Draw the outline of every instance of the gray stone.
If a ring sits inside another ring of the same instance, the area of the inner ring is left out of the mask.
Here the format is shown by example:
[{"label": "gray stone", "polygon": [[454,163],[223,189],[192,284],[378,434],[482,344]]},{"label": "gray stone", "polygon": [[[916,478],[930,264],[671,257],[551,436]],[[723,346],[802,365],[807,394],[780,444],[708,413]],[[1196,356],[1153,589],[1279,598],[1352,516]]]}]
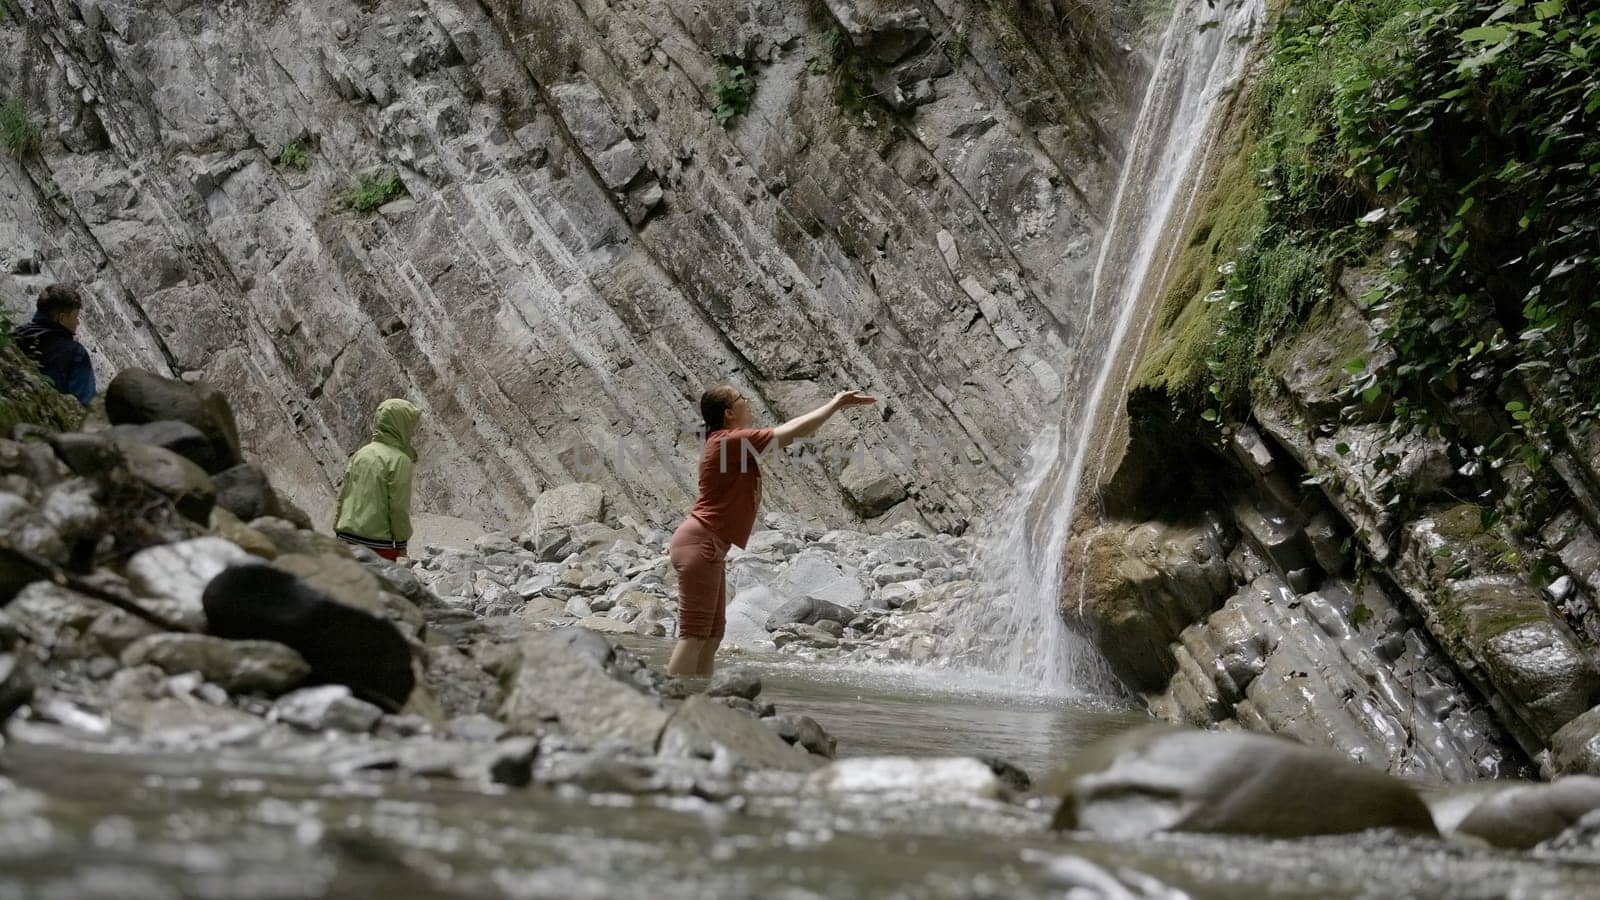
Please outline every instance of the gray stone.
[{"label": "gray stone", "polygon": [[775,631],[791,624],[812,625],[822,620],[847,621],[855,617],[850,609],[820,600],[809,598],[799,598],[785,603],[777,608],[768,618],[765,624],[768,631]]},{"label": "gray stone", "polygon": [[342,685],[325,685],[319,687],[305,688],[283,696],[272,707],[272,718],[309,731],[340,731],[354,733],[369,733],[384,714],[378,707],[353,697],[349,689]]},{"label": "gray stone", "polygon": [[187,541],[148,548],[134,555],[127,563],[126,572],[132,590],[145,601],[147,607],[172,621],[197,631],[204,630],[207,624],[201,598],[210,580],[232,565],[256,560],[231,542],[215,537],[203,537]]},{"label": "gray stone", "polygon": [[836,751],[836,740],[812,718],[801,714],[787,713],[776,715],[763,719],[763,723],[773,730],[777,735],[788,743],[800,746],[811,753],[832,759]]},{"label": "gray stone", "polygon": [[1095,744],[1070,766],[1071,776],[1053,826],[1060,829],[1082,829],[1115,839],[1135,838],[1162,831],[1233,833],[1280,837],[1346,833],[1381,827],[1435,833],[1431,814],[1410,785],[1330,752],[1307,748],[1281,738],[1236,732],[1218,733],[1147,726]]},{"label": "gray stone", "polygon": [[733,710],[709,697],[697,695],[687,699],[672,716],[661,736],[660,753],[669,756],[700,756],[708,758],[723,754],[737,765],[758,769],[775,769],[791,771],[808,771],[816,765],[808,755],[796,751],[757,719]]},{"label": "gray stone", "polygon": [[1456,828],[1459,833],[1478,838],[1498,847],[1527,849],[1556,836],[1578,822],[1581,818],[1600,807],[1600,777],[1574,776],[1546,784],[1530,784],[1511,787],[1491,795],[1472,809]]},{"label": "gray stone", "polygon": [[[519,664],[509,683],[509,691],[499,717],[517,732],[535,735],[551,727],[587,745],[614,738],[648,749],[654,748],[670,716],[656,700],[633,686],[610,677],[589,641],[606,642],[596,634],[580,629],[566,629],[562,631],[583,631],[587,639],[549,631],[527,635],[518,643]],[[604,647],[608,658],[612,649]]]},{"label": "gray stone", "polygon": [[907,496],[906,488],[895,474],[881,462],[876,454],[866,454],[851,460],[839,474],[840,484],[864,517],[873,517],[884,512]]},{"label": "gray stone", "polygon": [[833,556],[814,552],[803,552],[791,560],[773,588],[778,593],[794,599],[808,599],[822,602],[834,607],[860,608],[866,599],[866,590],[859,580],[841,570]]},{"label": "gray stone", "polygon": [[259,692],[271,695],[281,694],[299,684],[310,674],[311,668],[297,652],[283,645],[265,641],[231,641],[206,635],[186,634],[157,634],[141,639],[127,648],[121,655],[122,664],[129,667],[151,664],[170,674],[197,672],[207,680],[231,692]]},{"label": "gray stone", "polygon": [[706,691],[707,695],[719,697],[739,697],[754,701],[761,692],[762,686],[760,678],[748,670],[724,668],[716,672],[712,678]]},{"label": "gray stone", "polygon": [[560,486],[544,491],[535,502],[532,515],[526,530],[534,534],[540,534],[549,529],[562,529],[599,521],[604,513],[605,497],[603,488],[597,484],[575,483]]}]

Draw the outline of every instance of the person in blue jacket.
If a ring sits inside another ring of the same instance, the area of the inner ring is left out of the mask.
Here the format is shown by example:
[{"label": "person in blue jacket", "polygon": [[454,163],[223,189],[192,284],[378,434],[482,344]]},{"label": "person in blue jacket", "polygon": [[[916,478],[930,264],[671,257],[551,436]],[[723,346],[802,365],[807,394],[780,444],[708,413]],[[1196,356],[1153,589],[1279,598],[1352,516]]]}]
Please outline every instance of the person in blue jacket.
[{"label": "person in blue jacket", "polygon": [[74,288],[63,284],[52,284],[41,291],[36,303],[36,313],[31,321],[16,328],[13,336],[20,349],[34,360],[59,391],[72,395],[86,408],[96,394],[93,367],[87,351],[75,338],[82,306],[82,298]]}]

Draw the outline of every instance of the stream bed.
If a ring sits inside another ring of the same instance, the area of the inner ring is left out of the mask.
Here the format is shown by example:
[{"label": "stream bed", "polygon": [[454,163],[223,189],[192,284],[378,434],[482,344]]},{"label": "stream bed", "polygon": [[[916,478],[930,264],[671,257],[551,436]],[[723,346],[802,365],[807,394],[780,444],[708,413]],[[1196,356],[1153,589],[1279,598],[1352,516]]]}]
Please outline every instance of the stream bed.
[{"label": "stream bed", "polygon": [[[117,753],[13,742],[0,749],[0,898],[282,898],[315,896],[649,898],[1032,897],[1593,897],[1600,867],[1386,833],[1289,841],[1176,834],[1118,843],[1048,830],[1054,799],[1040,795],[1013,803],[929,795],[811,796],[792,778],[750,779],[738,795],[711,798],[587,792],[568,787],[484,788],[381,773],[339,774],[232,753]],[[741,656],[730,661],[760,673],[768,701],[818,719],[838,740],[840,755],[999,755],[1040,778],[1080,745],[1149,720],[1115,704],[1052,700],[1019,701],[943,687],[937,675],[829,667],[781,657]],[[665,642],[639,642],[633,648],[656,661]]]}]

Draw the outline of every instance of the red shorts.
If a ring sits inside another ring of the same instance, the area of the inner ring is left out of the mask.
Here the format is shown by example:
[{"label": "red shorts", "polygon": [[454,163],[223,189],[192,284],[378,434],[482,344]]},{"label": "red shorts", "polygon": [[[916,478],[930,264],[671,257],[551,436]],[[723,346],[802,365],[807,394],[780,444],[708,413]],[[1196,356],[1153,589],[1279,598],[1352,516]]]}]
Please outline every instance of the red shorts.
[{"label": "red shorts", "polygon": [[677,633],[678,638],[721,639],[726,632],[726,602],[725,557],[730,545],[694,517],[689,517],[675,531],[669,544],[669,556],[679,579],[679,603]]}]

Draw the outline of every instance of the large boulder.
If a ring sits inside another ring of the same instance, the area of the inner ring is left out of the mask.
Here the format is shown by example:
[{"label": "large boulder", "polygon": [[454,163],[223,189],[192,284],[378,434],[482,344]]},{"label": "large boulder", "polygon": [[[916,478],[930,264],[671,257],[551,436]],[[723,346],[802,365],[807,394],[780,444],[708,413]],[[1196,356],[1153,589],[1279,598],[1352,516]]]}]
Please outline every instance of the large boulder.
[{"label": "large boulder", "polygon": [[1272,837],[1291,837],[1390,828],[1436,833],[1429,810],[1409,784],[1330,752],[1308,748],[1281,738],[1240,732],[1222,733],[1149,726],[1097,743],[1067,767],[1068,782],[1053,827],[1064,829],[1083,829],[1121,840],[1163,831],[1251,834]]},{"label": "large boulder", "polygon": [[313,681],[346,685],[358,696],[394,712],[404,706],[416,684],[409,644],[396,626],[372,610],[344,602],[285,570],[270,565],[255,563],[233,566],[212,579],[201,598],[211,634],[229,639],[274,641],[296,650],[309,664]]},{"label": "large boulder", "polygon": [[122,664],[129,667],[151,664],[172,675],[198,671],[205,679],[233,692],[259,692],[271,695],[280,694],[294,687],[311,674],[310,666],[299,653],[284,645],[266,641],[232,641],[207,635],[166,633],[148,636],[132,644],[121,655]]},{"label": "large boulder", "polygon": [[790,600],[777,607],[766,619],[765,626],[768,631],[776,631],[786,626],[795,624],[812,625],[824,620],[829,620],[842,623],[850,621],[855,615],[854,611],[826,601],[812,598],[802,597]]},{"label": "large boulder", "polygon": [[1574,776],[1546,784],[1519,785],[1491,795],[1473,808],[1459,823],[1456,832],[1477,838],[1498,847],[1527,849],[1560,834],[1588,814],[1600,808],[1600,777]]},{"label": "large boulder", "polygon": [[[774,591],[792,600],[809,599],[853,610],[861,609],[865,602],[867,590],[859,579],[841,570],[833,556],[824,553],[802,552],[790,561],[773,587]],[[848,617],[839,621],[848,621]]]},{"label": "large boulder", "polygon": [[510,680],[510,690],[499,717],[519,733],[536,734],[552,726],[581,743],[594,744],[613,738],[652,751],[671,716],[656,699],[633,685],[612,677],[605,667],[613,652],[600,636],[580,628],[526,634],[518,645],[519,664]]},{"label": "large boulder", "polygon": [[816,767],[817,761],[808,754],[791,746],[756,718],[736,711],[708,696],[696,695],[687,699],[668,722],[661,738],[661,753],[671,756],[700,756],[710,758],[723,755],[736,764],[752,768],[797,771],[808,771]]},{"label": "large boulder", "polygon": [[541,493],[535,503],[526,531],[532,536],[554,529],[567,528],[587,523],[598,522],[603,516],[605,504],[604,492],[599,485],[587,483],[573,483],[552,488]]},{"label": "large boulder", "polygon": [[137,425],[174,420],[186,423],[205,436],[210,445],[208,472],[214,474],[242,462],[239,435],[233,412],[226,398],[215,388],[203,382],[192,385],[139,369],[125,369],[106,388],[106,414],[113,425]]}]

